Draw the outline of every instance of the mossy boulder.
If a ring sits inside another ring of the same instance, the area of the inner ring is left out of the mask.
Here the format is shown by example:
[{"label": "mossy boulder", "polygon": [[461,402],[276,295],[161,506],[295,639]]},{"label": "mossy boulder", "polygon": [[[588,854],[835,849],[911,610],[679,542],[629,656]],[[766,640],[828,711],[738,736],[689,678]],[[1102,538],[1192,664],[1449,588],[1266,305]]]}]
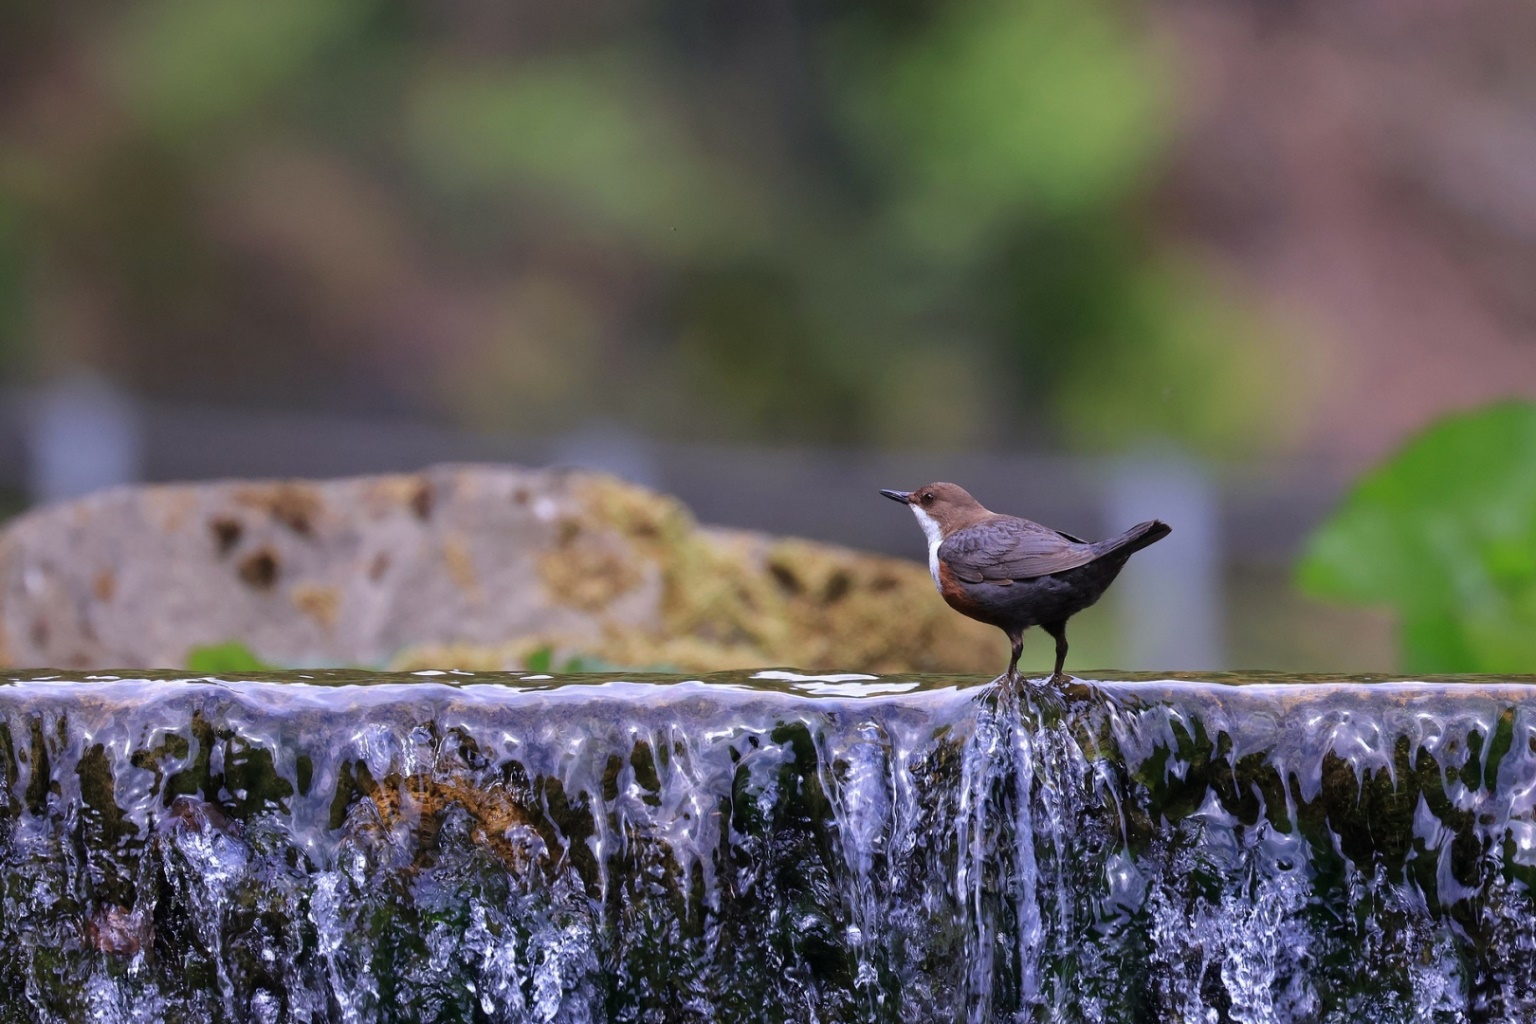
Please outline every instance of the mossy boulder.
[{"label": "mossy boulder", "polygon": [[704,671],[768,664],[888,671],[989,671],[1002,662],[1001,637],[946,610],[919,564],[816,543],[701,527],[678,500],[600,474],[481,466],[444,466],[413,474],[316,481],[234,482],[122,488],[30,513],[0,533],[0,664],[68,668],[182,666],[190,649],[236,639],[275,665],[519,668],[530,651],[549,649],[621,665]]}]

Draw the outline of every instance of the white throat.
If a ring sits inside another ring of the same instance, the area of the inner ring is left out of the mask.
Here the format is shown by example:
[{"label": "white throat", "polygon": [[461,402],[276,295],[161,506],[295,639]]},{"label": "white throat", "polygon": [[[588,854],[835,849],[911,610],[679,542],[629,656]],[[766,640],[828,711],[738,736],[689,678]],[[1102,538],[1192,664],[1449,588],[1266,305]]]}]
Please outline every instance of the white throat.
[{"label": "white throat", "polygon": [[911,505],[912,510],[924,532],[928,542],[929,568],[936,587],[941,587],[939,572],[938,549],[944,538],[939,522],[917,505]]}]

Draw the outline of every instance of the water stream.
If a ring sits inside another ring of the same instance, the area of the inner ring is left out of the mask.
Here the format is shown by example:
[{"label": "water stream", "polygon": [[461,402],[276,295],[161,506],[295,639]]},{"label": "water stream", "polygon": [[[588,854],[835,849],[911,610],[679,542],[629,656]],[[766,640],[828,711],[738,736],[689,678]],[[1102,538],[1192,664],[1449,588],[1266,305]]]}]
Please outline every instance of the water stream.
[{"label": "water stream", "polygon": [[766,674],[696,679],[310,673],[236,680],[23,674],[0,685],[0,1022],[24,1021],[995,1022],[1531,1022],[1536,1006],[1536,682],[1126,678],[1012,700],[971,679]]}]

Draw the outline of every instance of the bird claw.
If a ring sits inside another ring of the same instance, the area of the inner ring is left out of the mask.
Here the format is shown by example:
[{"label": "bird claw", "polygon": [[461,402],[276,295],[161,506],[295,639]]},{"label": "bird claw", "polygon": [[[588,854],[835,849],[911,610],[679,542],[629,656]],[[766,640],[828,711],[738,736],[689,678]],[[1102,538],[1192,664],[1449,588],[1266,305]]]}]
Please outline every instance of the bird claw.
[{"label": "bird claw", "polygon": [[983,691],[983,699],[992,707],[1010,707],[1043,725],[1053,724],[1065,710],[1062,692],[1052,687],[1055,677],[1030,678],[1018,672],[1010,673],[1005,672]]},{"label": "bird claw", "polygon": [[1044,691],[1051,687],[1062,688],[1075,684],[1073,677],[1064,673],[1058,673],[1035,680],[1016,672],[1006,672],[993,680],[993,685],[1004,688],[1018,696],[1027,691]]},{"label": "bird claw", "polygon": [[997,677],[986,687],[982,690],[980,698],[990,704],[1000,701],[1008,704],[1017,705],[1024,703],[1032,687],[1029,680],[1017,672],[1005,672]]}]

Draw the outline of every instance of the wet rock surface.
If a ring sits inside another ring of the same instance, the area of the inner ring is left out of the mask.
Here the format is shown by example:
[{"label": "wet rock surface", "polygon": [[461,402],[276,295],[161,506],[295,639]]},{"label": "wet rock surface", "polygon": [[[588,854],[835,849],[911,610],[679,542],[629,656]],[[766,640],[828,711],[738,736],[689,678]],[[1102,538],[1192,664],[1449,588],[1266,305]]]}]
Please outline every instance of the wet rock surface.
[{"label": "wet rock surface", "polygon": [[544,647],[630,666],[656,664],[696,672],[761,664],[854,664],[872,671],[985,671],[999,663],[1006,645],[995,631],[953,615],[936,597],[922,565],[824,545],[700,527],[677,500],[599,474],[483,466],[445,466],[414,474],[324,481],[234,482],[120,489],[28,514],[0,532],[0,665],[70,667],[181,667],[190,648],[236,640],[273,664],[520,668],[527,653]]},{"label": "wet rock surface", "polygon": [[17,675],[0,688],[0,1019],[166,1021],[1526,1021],[1536,1012],[1536,685],[1531,681],[1402,682],[1124,679],[1007,700],[972,679],[759,673],[694,679],[315,673],[235,680]]}]

